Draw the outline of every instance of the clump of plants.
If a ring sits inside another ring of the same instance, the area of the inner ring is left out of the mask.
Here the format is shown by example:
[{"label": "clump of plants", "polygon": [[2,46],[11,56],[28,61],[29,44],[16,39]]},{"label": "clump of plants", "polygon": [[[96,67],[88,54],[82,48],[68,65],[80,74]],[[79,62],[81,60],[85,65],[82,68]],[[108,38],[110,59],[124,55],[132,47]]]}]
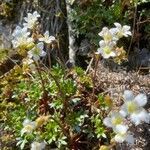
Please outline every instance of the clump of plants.
[{"label": "clump of plants", "polygon": [[96,46],[98,45],[99,38],[97,34],[101,28],[105,25],[110,26],[114,25],[112,24],[117,21],[121,23],[128,23],[128,21],[126,19],[124,12],[124,8],[126,4],[122,4],[124,3],[120,1],[112,1],[91,0],[87,0],[85,1],[73,1],[72,5],[72,12],[69,16],[70,21],[73,22],[73,28],[77,36],[83,35],[84,36],[90,40],[90,42]]},{"label": "clump of plants", "polygon": [[98,46],[99,38],[97,34],[103,27],[104,26],[112,27],[114,23],[114,22],[118,22],[122,24],[127,24],[131,26],[133,31],[131,42],[123,39],[120,41],[122,45],[131,45],[129,49],[133,52],[133,51],[135,47],[139,49],[148,48],[149,50],[149,43],[148,45],[150,27],[149,26],[149,1],[147,0],[124,0],[120,1],[108,0],[85,0],[81,1],[69,1],[72,6],[72,13],[70,13],[68,17],[69,17],[70,21],[73,22],[73,27],[74,31],[73,31],[79,39],[84,37],[85,38],[89,40],[91,44],[97,47]]},{"label": "clump of plants", "polygon": [[[62,149],[103,149],[110,149],[115,146],[117,142],[121,143],[126,141],[130,144],[134,144],[134,135],[130,133],[127,120],[137,125],[143,122],[149,122],[149,114],[143,107],[147,102],[147,98],[145,94],[140,94],[134,97],[132,91],[125,91],[123,96],[124,100],[124,104],[117,111],[113,111],[113,100],[107,95],[102,94],[102,89],[97,89],[95,75],[91,74],[86,74],[85,71],[78,67],[70,69],[66,69],[59,65],[56,65],[49,69],[43,62],[48,53],[48,47],[53,45],[53,41],[57,42],[57,38],[50,36],[48,30],[43,34],[38,32],[38,19],[40,19],[40,14],[36,11],[32,13],[28,13],[24,20],[23,26],[17,26],[13,33],[13,39],[12,41],[13,47],[23,58],[20,65],[16,64],[14,68],[7,74],[1,77],[0,88],[1,86],[0,97],[1,102],[0,106],[1,110],[1,127],[4,133],[1,139],[4,144],[4,149],[13,138],[15,145],[13,149],[17,147],[21,149],[32,149],[30,150],[40,149],[38,150],[55,148]],[[117,56],[120,63],[124,58],[124,49],[117,46],[117,41],[124,36],[126,37],[131,35],[130,28],[129,26],[122,26],[118,23],[115,23],[116,28],[109,29],[106,27],[98,34],[104,38],[100,42],[100,47],[96,55],[100,55],[106,59],[110,57],[117,58]]]}]

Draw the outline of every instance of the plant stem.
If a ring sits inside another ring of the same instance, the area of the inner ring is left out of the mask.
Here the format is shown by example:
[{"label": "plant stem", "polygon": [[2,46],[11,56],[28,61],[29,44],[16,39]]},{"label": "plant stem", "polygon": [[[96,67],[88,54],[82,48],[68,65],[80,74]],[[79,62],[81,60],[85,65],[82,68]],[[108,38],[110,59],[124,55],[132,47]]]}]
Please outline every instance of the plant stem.
[{"label": "plant stem", "polygon": [[136,20],[137,14],[137,4],[135,4],[135,9],[133,22],[133,26],[132,35],[130,43],[127,54],[128,57],[131,47],[134,37],[135,33]]},{"label": "plant stem", "polygon": [[93,84],[92,97],[92,101],[94,101],[95,88],[96,78],[97,69],[99,60],[99,55],[98,57],[94,57],[96,58],[94,71],[93,80]]},{"label": "plant stem", "polygon": [[44,81],[42,77],[41,71],[40,71],[38,63],[35,61],[34,62],[35,65],[40,78],[42,87],[44,93],[46,93],[46,90]]}]

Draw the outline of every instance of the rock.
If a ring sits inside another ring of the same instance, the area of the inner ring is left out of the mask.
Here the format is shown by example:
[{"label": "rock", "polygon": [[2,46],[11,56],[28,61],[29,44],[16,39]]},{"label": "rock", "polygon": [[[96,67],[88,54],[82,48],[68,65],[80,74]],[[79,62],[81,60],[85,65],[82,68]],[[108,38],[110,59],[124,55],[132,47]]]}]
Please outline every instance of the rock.
[{"label": "rock", "polygon": [[129,56],[129,66],[133,69],[135,69],[141,67],[150,67],[150,50],[149,50],[145,48],[141,49],[142,50],[138,49],[134,49],[136,50],[130,55]]}]

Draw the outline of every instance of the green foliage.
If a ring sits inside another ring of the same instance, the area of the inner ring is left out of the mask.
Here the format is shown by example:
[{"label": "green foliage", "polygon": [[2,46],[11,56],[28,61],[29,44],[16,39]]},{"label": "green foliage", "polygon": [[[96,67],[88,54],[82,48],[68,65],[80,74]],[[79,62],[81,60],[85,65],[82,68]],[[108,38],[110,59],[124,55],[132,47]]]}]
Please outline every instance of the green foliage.
[{"label": "green foliage", "polygon": [[69,18],[71,22],[73,22],[75,33],[76,31],[76,35],[85,35],[88,39],[92,40],[90,41],[96,45],[98,45],[99,37],[98,38],[98,33],[102,28],[104,25],[107,26],[112,26],[114,22],[118,22],[122,23],[123,22],[125,23],[126,21],[123,15],[122,10],[123,9],[121,3],[122,2],[116,1],[109,6],[106,4],[104,4],[108,2],[103,2],[100,0],[95,0],[91,2],[90,6],[88,6],[84,8],[82,8],[77,5],[74,6],[74,9],[70,15],[69,13]]},{"label": "green foliage", "polygon": [[[98,46],[100,37],[98,35],[99,31],[105,26],[111,28],[115,22],[118,22],[123,25],[127,24],[132,27],[131,28],[133,31],[133,27],[136,34],[134,35],[135,39],[137,38],[136,35],[138,36],[141,34],[143,35],[139,38],[144,41],[149,41],[149,12],[148,5],[145,5],[150,2],[147,0],[137,0],[129,1],[131,0],[113,1],[108,1],[94,0],[90,1],[91,0],[84,2],[87,4],[83,5],[79,5],[76,1],[72,7],[73,8],[71,14],[68,15],[68,17],[73,24],[73,28],[75,33],[77,37],[81,35],[90,40],[90,43],[97,47]],[[139,10],[136,11],[137,15],[135,19],[135,23],[139,25],[137,28],[133,26],[133,22],[135,14],[135,9],[136,5]],[[126,41],[122,40],[122,45],[128,45],[130,41]],[[138,45],[138,41],[136,41],[132,44]],[[144,46],[149,49],[149,45]],[[142,32],[145,31],[144,33]]]},{"label": "green foliage", "polygon": [[93,87],[92,83],[93,85],[92,80],[92,79],[90,75],[85,75],[85,73],[83,69],[79,67],[75,67],[76,75],[77,73],[77,78],[81,85],[82,84],[83,85],[87,88],[92,88]]},{"label": "green foliage", "polygon": [[[71,73],[63,70],[60,66],[56,65],[50,70],[40,71],[40,75],[37,70],[37,72],[33,73],[32,76],[24,76],[21,72],[18,75],[19,81],[16,82],[12,81],[6,84],[2,84],[1,102],[2,113],[0,113],[2,125],[2,128],[6,130],[9,135],[13,132],[13,136],[17,139],[17,145],[22,149],[26,149],[30,143],[31,143],[35,140],[41,141],[45,140],[50,147],[53,146],[62,149],[66,147],[71,147],[70,142],[76,144],[78,136],[83,134],[86,138],[87,142],[94,138],[96,139],[104,137],[105,131],[99,117],[94,117],[98,115],[98,111],[91,115],[90,111],[92,106],[89,105],[89,100],[92,94],[92,79],[89,75],[85,75],[85,71],[78,67],[74,69]],[[22,134],[22,130],[27,126],[22,124],[25,119],[29,119],[34,122],[35,122],[36,128],[34,128],[32,132]],[[14,71],[8,76],[10,77],[17,73]],[[8,86],[13,84],[13,89]],[[84,92],[89,91],[88,95]],[[5,93],[10,93],[9,96]],[[43,89],[43,83],[45,89]],[[93,136],[96,134],[98,136]]]},{"label": "green foliage", "polygon": [[57,141],[59,137],[59,136],[61,133],[61,129],[59,125],[53,120],[48,121],[50,122],[45,126],[45,132],[40,136],[43,138],[48,141],[49,145],[50,144],[53,142]]},{"label": "green foliage", "polygon": [[61,81],[61,86],[62,92],[66,94],[66,96],[70,96],[75,94],[76,90],[76,86],[73,80],[69,79]]},{"label": "green foliage", "polygon": [[95,133],[97,137],[98,138],[102,138],[100,137],[106,138],[105,129],[104,124],[103,126],[103,122],[99,114],[96,115],[91,117],[91,119],[94,124],[95,129]]}]

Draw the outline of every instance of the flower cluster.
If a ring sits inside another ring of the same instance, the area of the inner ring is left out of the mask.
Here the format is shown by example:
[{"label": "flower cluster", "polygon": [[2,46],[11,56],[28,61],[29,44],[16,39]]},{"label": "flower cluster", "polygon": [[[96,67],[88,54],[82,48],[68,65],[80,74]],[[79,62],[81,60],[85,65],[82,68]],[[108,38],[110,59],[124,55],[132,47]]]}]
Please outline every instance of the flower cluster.
[{"label": "flower cluster", "polygon": [[126,90],[124,93],[123,97],[124,99],[124,103],[121,107],[121,109],[117,112],[111,112],[109,116],[104,119],[103,122],[106,126],[112,128],[116,135],[115,134],[114,140],[117,142],[121,143],[125,141],[129,143],[130,144],[134,144],[134,138],[132,134],[128,131],[129,128],[127,124],[127,119],[129,120],[136,125],[138,125],[142,122],[150,123],[150,116],[148,112],[143,108],[147,102],[147,98],[145,94],[138,94],[135,98],[132,91]]},{"label": "flower cluster", "polygon": [[36,127],[36,126],[35,122],[28,119],[25,119],[23,122],[23,129],[21,131],[21,136],[22,136],[26,133],[32,133],[32,132]]},{"label": "flower cluster", "polygon": [[[23,27],[17,26],[12,34],[13,38],[12,42],[13,48],[28,49],[29,49],[28,54],[28,59],[33,59],[35,61],[37,61],[41,58],[39,57],[43,57],[47,54],[46,53],[44,50],[44,43],[48,44],[53,43],[51,42],[55,40],[55,37],[51,36],[49,36],[49,31],[46,31],[43,36],[41,35],[37,35],[37,37],[41,37],[37,39],[35,43],[35,41],[32,35],[34,32],[35,27],[39,17],[40,17],[40,14],[36,11],[32,13],[34,14],[28,13],[26,18],[25,16],[24,19],[25,23],[23,23]],[[32,62],[30,60],[28,61]],[[31,33],[32,30],[32,34]],[[37,42],[38,40],[38,44]]]},{"label": "flower cluster", "polygon": [[34,41],[33,40],[30,36],[29,38],[30,32],[28,32],[27,28],[23,27],[22,29],[20,26],[17,26],[14,31],[12,35],[13,36],[12,45],[13,43],[13,48],[22,47],[30,44]]},{"label": "flower cluster", "polygon": [[105,26],[99,34],[99,35],[104,39],[99,42],[99,44],[100,48],[98,48],[98,52],[97,53],[102,55],[103,57],[103,58],[107,59],[111,57],[115,57],[120,56],[120,53],[119,53],[115,50],[119,47],[115,46],[117,45],[117,41],[121,38],[123,37],[127,37],[131,35],[130,28],[131,27],[126,25],[122,26],[118,23],[114,23],[114,25],[117,27],[109,29],[106,27]]},{"label": "flower cluster", "polygon": [[27,17],[24,17],[25,23],[23,23],[24,27],[29,29],[33,29],[35,25],[35,24],[40,16],[40,14],[36,11],[34,12],[32,13],[34,14],[29,13],[28,12]]},{"label": "flower cluster", "polygon": [[[21,131],[21,136],[24,136],[24,134],[32,134],[34,130],[39,129],[37,128],[41,127],[47,123],[49,119],[49,116],[42,116],[38,117],[35,121],[28,120],[30,119],[25,119],[23,122],[23,127]],[[35,140],[31,145],[31,150],[40,150],[44,149],[46,144],[44,142],[40,143],[36,142]]]}]

